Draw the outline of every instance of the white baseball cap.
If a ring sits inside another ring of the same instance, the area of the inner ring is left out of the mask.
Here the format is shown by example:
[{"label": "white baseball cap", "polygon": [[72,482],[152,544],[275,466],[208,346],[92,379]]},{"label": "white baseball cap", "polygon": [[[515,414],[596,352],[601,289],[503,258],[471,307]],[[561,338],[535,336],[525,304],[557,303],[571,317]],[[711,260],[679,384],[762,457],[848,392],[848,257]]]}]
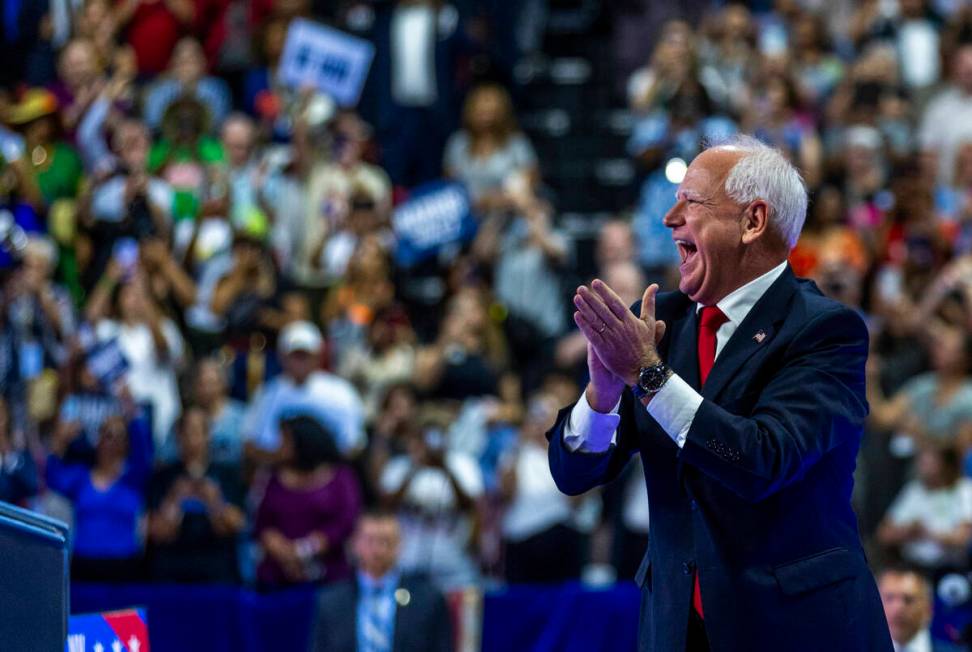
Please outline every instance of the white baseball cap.
[{"label": "white baseball cap", "polygon": [[281,332],[278,339],[278,349],[281,354],[286,355],[299,351],[303,351],[315,354],[319,352],[322,344],[322,337],[318,328],[309,321],[296,321],[287,325]]}]

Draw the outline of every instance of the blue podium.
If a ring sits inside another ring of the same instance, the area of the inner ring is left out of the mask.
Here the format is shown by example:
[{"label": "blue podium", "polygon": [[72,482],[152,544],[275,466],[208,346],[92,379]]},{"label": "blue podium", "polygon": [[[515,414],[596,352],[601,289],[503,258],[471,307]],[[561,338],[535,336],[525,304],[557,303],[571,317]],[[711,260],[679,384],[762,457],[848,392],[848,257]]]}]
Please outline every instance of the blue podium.
[{"label": "blue podium", "polygon": [[0,649],[22,652],[60,652],[64,650],[67,618],[69,611],[69,560],[68,527],[64,523],[0,501],[0,614]]}]

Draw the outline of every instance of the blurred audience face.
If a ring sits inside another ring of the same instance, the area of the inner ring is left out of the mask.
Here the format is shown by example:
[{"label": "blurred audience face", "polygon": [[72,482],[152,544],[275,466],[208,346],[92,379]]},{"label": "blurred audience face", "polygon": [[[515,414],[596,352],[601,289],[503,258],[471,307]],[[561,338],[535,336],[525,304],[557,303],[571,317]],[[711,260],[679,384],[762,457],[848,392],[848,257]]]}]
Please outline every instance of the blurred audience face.
[{"label": "blurred audience face", "polygon": [[55,130],[54,115],[49,115],[34,120],[28,124],[23,129],[23,134],[27,147],[30,149],[39,145],[45,145],[49,144],[54,140]]},{"label": "blurred audience face", "polygon": [[820,189],[817,193],[814,201],[811,205],[812,222],[817,228],[824,229],[830,225],[842,225],[845,215],[845,208],[840,190],[833,186],[827,185]]},{"label": "blurred audience face", "polygon": [[520,434],[526,439],[542,445],[546,444],[545,434],[554,423],[558,407],[558,401],[553,395],[542,393],[536,395],[529,401]]},{"label": "blurred audience face", "polygon": [[730,4],[723,11],[721,21],[723,38],[728,41],[737,43],[745,40],[749,37],[751,29],[751,15],[748,9],[744,6],[740,4]]},{"label": "blurred audience face", "polygon": [[146,318],[149,307],[148,302],[149,300],[143,288],[140,284],[130,282],[125,284],[119,289],[118,302],[118,316],[121,321],[128,323],[136,323],[142,321]]},{"label": "blurred audience face", "polygon": [[206,64],[205,55],[201,45],[195,38],[185,37],[178,42],[173,50],[169,65],[170,74],[177,80],[185,85],[191,85],[202,79],[206,71]]},{"label": "blurred audience face", "polygon": [[962,91],[967,94],[972,94],[972,44],[967,44],[959,48],[955,54],[954,72],[955,82]]},{"label": "blurred audience face", "polygon": [[288,323],[296,321],[307,321],[311,320],[311,306],[308,297],[303,293],[299,291],[289,291],[280,296],[280,307],[286,321]]},{"label": "blurred audience face", "polygon": [[369,137],[369,128],[359,116],[352,112],[343,112],[335,117],[332,127],[333,135],[333,143],[335,159],[343,166],[353,166],[360,162]]},{"label": "blurred audience face", "polygon": [[386,280],[389,276],[389,262],[379,239],[373,234],[362,238],[355,250],[355,255],[349,263],[347,277],[357,282],[367,281],[377,283]]},{"label": "blurred audience face", "polygon": [[915,468],[916,474],[922,485],[929,489],[938,489],[952,486],[959,477],[958,458],[955,450],[934,445],[925,445],[919,451],[916,459]]},{"label": "blurred audience face", "polygon": [[194,397],[197,403],[205,408],[216,404],[226,393],[226,379],[220,364],[217,360],[211,358],[201,361],[197,367]]},{"label": "blurred audience face", "polygon": [[113,141],[115,150],[127,169],[131,172],[144,170],[151,144],[148,130],[143,123],[135,120],[128,120],[123,122],[116,128]]},{"label": "blurred audience face", "polygon": [[[740,276],[742,256],[748,246],[742,241],[741,222],[745,207],[739,205],[726,194],[724,186],[726,177],[740,157],[738,152],[710,148],[693,160],[678,191],[676,205],[664,216],[664,224],[672,230],[672,238],[676,241],[681,257],[679,289],[694,301],[711,306],[749,280]],[[768,229],[764,236],[771,236]]]},{"label": "blurred audience face", "polygon": [[849,176],[862,176],[871,172],[877,164],[878,159],[876,151],[870,148],[858,145],[854,145],[846,148],[845,153],[846,168]]},{"label": "blurred audience face", "polygon": [[92,83],[98,78],[100,73],[97,62],[95,50],[91,42],[85,39],[74,39],[68,43],[62,51],[59,61],[58,70],[61,80],[71,89],[75,91]]},{"label": "blurred audience face", "polygon": [[352,548],[361,571],[374,578],[381,578],[396,567],[398,559],[400,539],[400,531],[397,519],[390,515],[381,515],[365,514],[359,520],[352,542]]},{"label": "blurred audience face", "polygon": [[285,373],[295,381],[298,385],[303,383],[318,366],[318,357],[316,353],[302,350],[297,350],[283,356],[282,363]]},{"label": "blurred audience face", "polygon": [[102,423],[99,433],[100,435],[96,450],[99,463],[111,463],[124,459],[128,453],[128,435],[126,422],[122,416],[110,416]]},{"label": "blurred audience face", "polygon": [[450,302],[447,312],[442,324],[442,331],[448,341],[460,344],[468,351],[475,351],[479,350],[485,330],[487,319],[487,315],[478,291],[468,288],[456,294]]},{"label": "blurred audience face", "polygon": [[231,168],[241,168],[247,165],[251,157],[254,143],[255,132],[253,123],[249,118],[242,116],[234,116],[227,119],[223,125],[221,137],[223,148]]},{"label": "blurred audience face", "polygon": [[181,459],[185,462],[203,459],[207,456],[209,442],[209,427],[207,415],[200,407],[189,407],[183,414],[178,431],[178,441]]},{"label": "blurred audience face", "polygon": [[465,118],[466,128],[475,135],[479,135],[502,130],[508,124],[512,116],[512,110],[509,97],[505,90],[497,85],[489,84],[474,89],[467,100],[465,111]]},{"label": "blurred audience face", "polygon": [[924,579],[914,572],[887,571],[880,576],[879,590],[893,641],[897,644],[903,645],[909,642],[930,623],[932,612],[931,598],[929,588]]},{"label": "blurred audience face", "polygon": [[[374,200],[367,194],[356,193],[350,200],[349,205],[348,223],[352,232],[363,238],[378,231],[380,227],[380,220]],[[382,247],[377,242],[379,253]]]},{"label": "blurred audience face", "polygon": [[261,45],[263,58],[269,66],[275,67],[282,54],[288,29],[288,21],[280,18],[275,18],[264,24]]},{"label": "blurred audience face", "polygon": [[779,115],[784,114],[793,108],[795,98],[790,85],[787,79],[781,76],[774,75],[767,82],[764,91],[764,98],[767,110],[770,115]]},{"label": "blurred audience face", "polygon": [[204,133],[206,129],[208,115],[206,106],[193,97],[184,96],[172,103],[167,110],[162,129],[164,137],[182,145],[193,146]]},{"label": "blurred audience face", "polygon": [[680,61],[689,61],[693,55],[692,50],[693,32],[692,28],[687,22],[680,20],[670,20],[663,27],[661,39],[655,51],[655,63],[661,65],[669,65],[676,64]]},{"label": "blurred audience face", "polygon": [[394,385],[389,389],[383,403],[382,416],[402,424],[415,420],[418,413],[418,402],[414,388],[407,384]]},{"label": "blurred audience face", "polygon": [[598,265],[603,269],[613,263],[629,261],[633,260],[635,256],[633,234],[629,223],[621,220],[611,220],[603,225],[598,238],[596,254]]},{"label": "blurred audience face", "polygon": [[56,252],[52,243],[42,238],[31,238],[24,250],[20,271],[23,289],[32,292],[38,292],[49,282],[54,269]]},{"label": "blurred audience face", "polygon": [[107,0],[87,0],[79,14],[77,32],[82,35],[89,38],[95,38],[99,32],[111,19],[111,6]]},{"label": "blurred audience face", "polygon": [[960,328],[943,328],[932,340],[930,347],[931,364],[935,371],[946,374],[953,373],[963,374],[969,366],[965,349],[965,336]]},{"label": "blurred audience face", "polygon": [[632,305],[642,297],[646,285],[645,280],[640,268],[634,263],[630,261],[624,261],[611,264],[604,271],[603,281],[614,290],[626,305]]}]

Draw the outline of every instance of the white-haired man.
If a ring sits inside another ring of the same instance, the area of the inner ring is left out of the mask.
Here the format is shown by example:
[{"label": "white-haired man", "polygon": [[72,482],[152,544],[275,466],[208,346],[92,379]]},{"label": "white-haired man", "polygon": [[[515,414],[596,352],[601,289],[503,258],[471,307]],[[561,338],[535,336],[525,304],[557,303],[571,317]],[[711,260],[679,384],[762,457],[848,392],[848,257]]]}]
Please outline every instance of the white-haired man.
[{"label": "white-haired man", "polygon": [[786,261],[803,225],[807,201],[801,177],[779,152],[749,137],[706,150],[693,161],[677,193],[677,202],[664,218],[681,256],[679,292],[659,294],[652,284],[632,312],[602,280],[577,290],[575,320],[587,339],[590,383],[575,407],[563,409],[548,436],[551,469],[561,490],[573,495],[615,478],[635,451],[642,455],[652,519],[649,548],[637,576],[642,590],[640,650],[891,652],[892,647],[879,596],[862,549],[850,500],[855,462],[867,409],[864,372],[868,343],[867,328],[854,311],[824,297],[811,282],[796,280]]}]

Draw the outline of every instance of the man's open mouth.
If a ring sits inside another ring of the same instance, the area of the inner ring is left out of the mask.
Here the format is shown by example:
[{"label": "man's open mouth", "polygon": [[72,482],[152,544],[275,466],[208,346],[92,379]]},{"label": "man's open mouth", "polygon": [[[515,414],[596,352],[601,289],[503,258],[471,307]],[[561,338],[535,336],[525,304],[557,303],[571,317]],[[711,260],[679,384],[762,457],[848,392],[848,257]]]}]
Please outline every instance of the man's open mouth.
[{"label": "man's open mouth", "polygon": [[677,239],[676,238],[675,243],[678,249],[681,261],[683,264],[697,252],[697,248],[695,244],[685,240]]}]

